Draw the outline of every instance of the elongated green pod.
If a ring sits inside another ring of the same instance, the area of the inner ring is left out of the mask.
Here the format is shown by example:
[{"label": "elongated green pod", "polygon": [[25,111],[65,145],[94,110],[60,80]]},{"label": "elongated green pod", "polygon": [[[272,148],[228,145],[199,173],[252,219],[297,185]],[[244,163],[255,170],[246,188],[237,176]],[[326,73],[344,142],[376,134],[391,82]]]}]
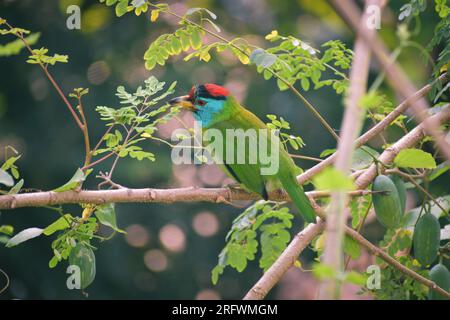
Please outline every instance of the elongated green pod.
[{"label": "elongated green pod", "polygon": [[96,267],[95,256],[91,248],[79,242],[71,251],[69,258],[69,262],[71,266],[78,266],[80,273],[80,289],[84,289],[88,287],[93,281],[95,277],[96,273]]},{"label": "elongated green pod", "polygon": [[[430,279],[434,282],[440,287],[448,292],[450,292],[450,273],[448,269],[442,264],[436,264],[430,271],[429,276],[430,274]],[[441,295],[433,290],[430,289],[428,295],[428,299],[431,300],[447,300],[447,298]]]},{"label": "elongated green pod", "polygon": [[384,175],[378,175],[375,179],[372,185],[372,191],[375,193],[372,195],[373,203],[374,207],[377,218],[384,226],[390,229],[398,227],[400,225],[403,215],[403,213],[399,195],[396,187],[393,181],[388,177]]},{"label": "elongated green pod", "polygon": [[396,186],[399,197],[400,202],[402,210],[402,214],[404,214],[406,206],[406,198],[407,192],[405,184],[401,178],[397,175],[389,175],[388,177],[391,179],[395,186]]},{"label": "elongated green pod", "polygon": [[433,263],[437,256],[439,248],[440,236],[440,226],[438,220],[435,216],[430,213],[425,213],[417,222],[414,231],[413,241],[414,247],[414,256],[419,262],[423,266],[427,266]]}]

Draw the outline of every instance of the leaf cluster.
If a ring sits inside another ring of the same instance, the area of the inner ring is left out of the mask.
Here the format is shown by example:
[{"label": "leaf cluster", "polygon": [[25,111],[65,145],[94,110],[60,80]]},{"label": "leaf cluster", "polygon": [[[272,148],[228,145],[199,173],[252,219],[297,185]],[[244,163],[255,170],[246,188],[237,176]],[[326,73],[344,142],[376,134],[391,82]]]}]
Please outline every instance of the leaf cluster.
[{"label": "leaf cluster", "polygon": [[[218,263],[212,271],[212,283],[216,284],[225,267],[229,266],[241,272],[246,268],[248,261],[254,260],[258,251],[258,246],[260,246],[261,256],[259,260],[259,264],[260,268],[266,271],[280,255],[286,247],[291,238],[290,234],[288,230],[292,227],[292,222],[293,216],[286,207],[279,207],[281,204],[270,201],[259,201],[248,208],[234,220],[231,229],[226,237],[226,245],[220,253]],[[258,240],[258,232],[260,236]]]}]

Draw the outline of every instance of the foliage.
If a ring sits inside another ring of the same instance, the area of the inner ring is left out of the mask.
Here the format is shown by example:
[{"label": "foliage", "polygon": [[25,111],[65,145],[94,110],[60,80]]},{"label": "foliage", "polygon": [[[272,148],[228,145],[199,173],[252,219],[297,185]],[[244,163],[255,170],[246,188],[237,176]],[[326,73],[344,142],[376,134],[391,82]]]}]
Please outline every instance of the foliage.
[{"label": "foliage", "polygon": [[[299,80],[303,91],[309,91],[311,83],[314,84],[314,89],[316,90],[324,86],[332,86],[338,94],[344,93],[348,84],[348,80],[344,72],[350,67],[352,56],[352,51],[345,46],[340,40],[334,40],[325,42],[322,46],[324,52],[319,59],[320,52],[301,40],[291,36],[286,37],[279,35],[276,29],[265,37],[271,42],[280,42],[277,46],[271,47],[265,50],[265,53],[261,52],[251,61],[258,66],[257,71],[263,74],[265,79],[270,79],[273,74],[277,74],[293,86]],[[327,69],[331,71],[336,78],[323,79],[322,75]],[[288,88],[286,84],[278,78],[277,83],[281,91]],[[269,65],[267,64],[268,57],[273,57],[273,63]],[[272,72],[266,68],[271,67]]]},{"label": "foliage", "polygon": [[[175,30],[160,34],[148,47],[143,56],[146,69],[151,70],[158,66],[165,66],[171,57],[184,55],[184,62],[195,58],[206,63],[211,62],[216,53],[228,52],[245,65],[251,65],[267,80],[274,78],[280,91],[290,89],[303,99],[296,86],[305,91],[332,88],[337,95],[346,96],[349,82],[347,73],[352,63],[353,53],[342,41],[334,39],[322,43],[317,49],[302,39],[289,35],[280,35],[276,29],[264,37],[268,41],[253,45],[243,36],[227,40],[221,33],[221,29],[216,23],[217,15],[207,8],[190,8],[182,15],[174,12],[168,4],[141,0],[99,0],[107,6],[113,7],[118,18],[133,11],[137,17],[147,12],[151,22],[157,22],[161,14],[167,14],[178,19]],[[169,143],[156,136],[159,126],[177,115],[180,108],[160,103],[175,91],[176,81],[166,88],[166,84],[151,76],[133,92],[120,85],[115,92],[121,106],[97,106],[96,110],[107,129],[93,149],[87,142],[85,164],[79,167],[71,179],[53,192],[78,191],[96,166],[113,155],[116,159],[107,175],[100,174],[110,188],[120,188],[112,180],[112,172],[120,158],[155,161],[157,155],[143,148],[143,141],[154,140]],[[375,164],[379,173],[389,168],[410,179],[408,187],[424,194],[421,206],[409,212],[400,227],[386,230],[383,239],[379,244],[387,253],[408,268],[426,277],[431,266],[423,267],[411,256],[413,230],[423,211],[430,211],[443,224],[441,240],[445,243],[438,248],[440,260],[448,256],[448,205],[443,204],[449,196],[433,198],[429,184],[447,171],[449,167],[446,163],[437,163],[438,157],[426,151],[431,138],[426,136],[417,148],[401,150],[390,167],[378,161],[379,151],[366,146],[355,149],[351,170],[361,171]],[[234,220],[226,239],[226,243],[212,272],[212,282],[216,284],[227,265],[241,273],[246,269],[250,261],[257,259],[262,270],[267,271],[281,254],[291,239],[293,216],[282,202],[258,201],[249,207]],[[100,224],[110,228],[113,236],[116,232],[125,233],[117,225],[115,207],[113,203],[101,205],[81,204],[81,216],[74,215],[61,208],[49,207],[60,216],[45,228],[30,227],[15,234],[11,225],[0,225],[0,242],[12,247],[42,235],[54,238],[51,247],[53,255],[48,266],[54,269],[61,261],[76,259],[75,250],[83,251],[89,262],[89,275],[84,282],[83,289],[91,283],[95,275],[94,239],[109,240],[97,234]],[[418,30],[409,30],[413,21],[420,30],[420,17],[426,10],[426,0],[411,0],[400,8],[398,16],[400,22],[395,36],[399,43],[391,58],[395,60],[407,46],[420,50],[426,61],[431,61],[433,70],[430,82],[434,85],[431,95],[434,102],[448,98],[448,86],[435,79],[443,72],[448,72],[450,23],[448,17],[450,9],[445,0],[435,0],[433,8],[439,20],[426,48],[415,40]],[[380,291],[365,289],[366,276],[353,271],[337,274],[330,266],[320,263],[313,264],[312,273],[320,280],[335,279],[360,285],[363,292],[368,292],[378,299],[425,299],[428,290],[416,281],[378,259],[377,264],[382,267],[382,283]],[[29,51],[28,64],[38,64],[58,90],[49,73],[49,68],[57,63],[68,63],[68,55],[50,54],[48,48],[31,49],[41,34],[8,25],[5,19],[0,18],[0,36],[12,35],[17,39],[0,46],[0,56],[8,56],[20,53],[24,48]],[[394,102],[382,86],[384,75],[380,73],[368,93],[360,99],[359,104],[373,124],[380,122],[394,109]],[[24,184],[16,164],[21,156],[11,147],[12,155],[6,153],[5,160],[0,169],[0,194],[14,194],[21,192]],[[332,191],[337,190],[348,191],[354,189],[353,180],[336,169],[326,168],[312,179],[316,190]],[[292,128],[286,119],[269,113],[267,127],[279,131],[283,146],[297,151],[306,144],[301,137],[288,133]],[[372,207],[372,194],[350,199],[351,227],[360,232]],[[90,142],[81,98],[89,93],[88,88],[76,88],[68,96],[74,99],[77,107],[67,106],[72,110],[86,141]],[[359,243],[345,236],[343,252],[351,259],[357,260],[362,252]],[[324,233],[313,241],[317,262],[321,259],[325,237]],[[403,114],[391,123],[407,134],[410,120]],[[429,111],[436,113],[445,109],[448,103],[442,101]],[[319,157],[330,156],[337,149],[324,149]],[[435,49],[438,58],[434,60],[430,54]],[[383,149],[393,142],[385,140]]]},{"label": "foliage", "polygon": [[[398,300],[425,299],[428,289],[423,285],[406,276],[398,270],[393,268],[377,258],[377,264],[381,266],[381,282],[380,289],[371,291],[376,298],[381,300],[394,299]],[[386,250],[389,255],[395,257],[399,262],[423,276],[428,277],[428,271],[420,269],[420,266],[409,254],[412,242],[412,235],[408,230],[400,229],[395,230],[387,230],[383,240],[380,243],[380,247]]]},{"label": "foliage", "polygon": [[265,116],[272,122],[266,124],[269,129],[278,131],[282,143],[286,148],[288,143],[292,149],[297,150],[305,146],[303,139],[299,136],[292,135],[282,131],[283,130],[291,130],[289,122],[281,117],[278,119],[276,115],[269,114]]},{"label": "foliage", "polygon": [[246,268],[248,261],[254,260],[258,249],[257,235],[260,234],[260,238],[261,256],[259,262],[260,268],[266,271],[284,250],[291,237],[287,229],[291,229],[293,216],[286,207],[280,207],[280,204],[272,201],[258,201],[247,209],[234,220],[231,229],[227,235],[226,240],[226,245],[220,254],[218,263],[212,271],[212,281],[215,285],[218,281],[219,275],[223,273],[225,267],[229,266],[241,272]]},{"label": "foliage", "polygon": [[[172,107],[167,103],[155,109],[151,109],[158,103],[169,95],[173,93],[177,82],[174,82],[164,91],[165,82],[160,82],[152,76],[144,81],[145,87],[139,86],[134,93],[127,92],[123,86],[118,86],[116,95],[120,100],[120,104],[125,106],[119,108],[115,108],[103,106],[97,106],[96,111],[100,114],[101,120],[105,121],[107,126],[119,128],[104,135],[102,139],[106,147],[97,149],[93,154],[112,153],[116,154],[121,158],[129,156],[140,161],[144,159],[151,161],[155,161],[155,155],[145,150],[136,144],[146,139],[153,139],[158,125],[165,123],[179,112],[179,107]],[[119,131],[121,128],[125,128],[124,132]]]}]

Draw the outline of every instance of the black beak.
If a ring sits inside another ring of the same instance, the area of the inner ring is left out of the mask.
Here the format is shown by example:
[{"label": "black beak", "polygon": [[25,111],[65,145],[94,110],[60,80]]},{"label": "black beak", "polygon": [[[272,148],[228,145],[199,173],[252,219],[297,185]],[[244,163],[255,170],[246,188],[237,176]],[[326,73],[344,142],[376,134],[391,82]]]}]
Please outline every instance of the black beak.
[{"label": "black beak", "polygon": [[178,97],[169,100],[169,104],[173,105],[174,106],[180,106],[183,108],[193,111],[197,110],[196,109],[192,103],[189,95],[186,95]]}]

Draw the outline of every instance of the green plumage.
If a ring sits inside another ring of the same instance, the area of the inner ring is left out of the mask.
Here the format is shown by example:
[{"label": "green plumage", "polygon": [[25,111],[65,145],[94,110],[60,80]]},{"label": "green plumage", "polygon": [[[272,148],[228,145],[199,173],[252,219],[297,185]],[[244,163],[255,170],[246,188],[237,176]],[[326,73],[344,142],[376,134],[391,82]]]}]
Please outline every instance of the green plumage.
[{"label": "green plumage", "polygon": [[[282,187],[286,191],[301,214],[307,222],[315,222],[315,213],[308,199],[303,190],[302,186],[297,183],[296,176],[300,170],[295,164],[280,142],[279,149],[279,169],[276,174],[270,175],[261,175],[261,164],[258,156],[258,162],[255,164],[250,164],[249,158],[250,158],[248,143],[245,149],[245,164],[230,163],[226,163],[225,159],[220,159],[225,164],[221,166],[226,172],[246,189],[256,193],[267,199],[267,193],[275,189]],[[203,129],[213,128],[221,131],[223,136],[226,137],[226,129],[243,129],[244,131],[250,129],[268,129],[266,125],[255,115],[240,105],[233,96],[229,95],[223,103],[220,113],[215,113],[208,125],[204,125]],[[233,144],[235,154],[243,151],[237,149],[238,147],[236,143]],[[223,150],[226,150],[228,139],[224,139],[225,145]],[[267,137],[269,145],[271,137]]]}]

